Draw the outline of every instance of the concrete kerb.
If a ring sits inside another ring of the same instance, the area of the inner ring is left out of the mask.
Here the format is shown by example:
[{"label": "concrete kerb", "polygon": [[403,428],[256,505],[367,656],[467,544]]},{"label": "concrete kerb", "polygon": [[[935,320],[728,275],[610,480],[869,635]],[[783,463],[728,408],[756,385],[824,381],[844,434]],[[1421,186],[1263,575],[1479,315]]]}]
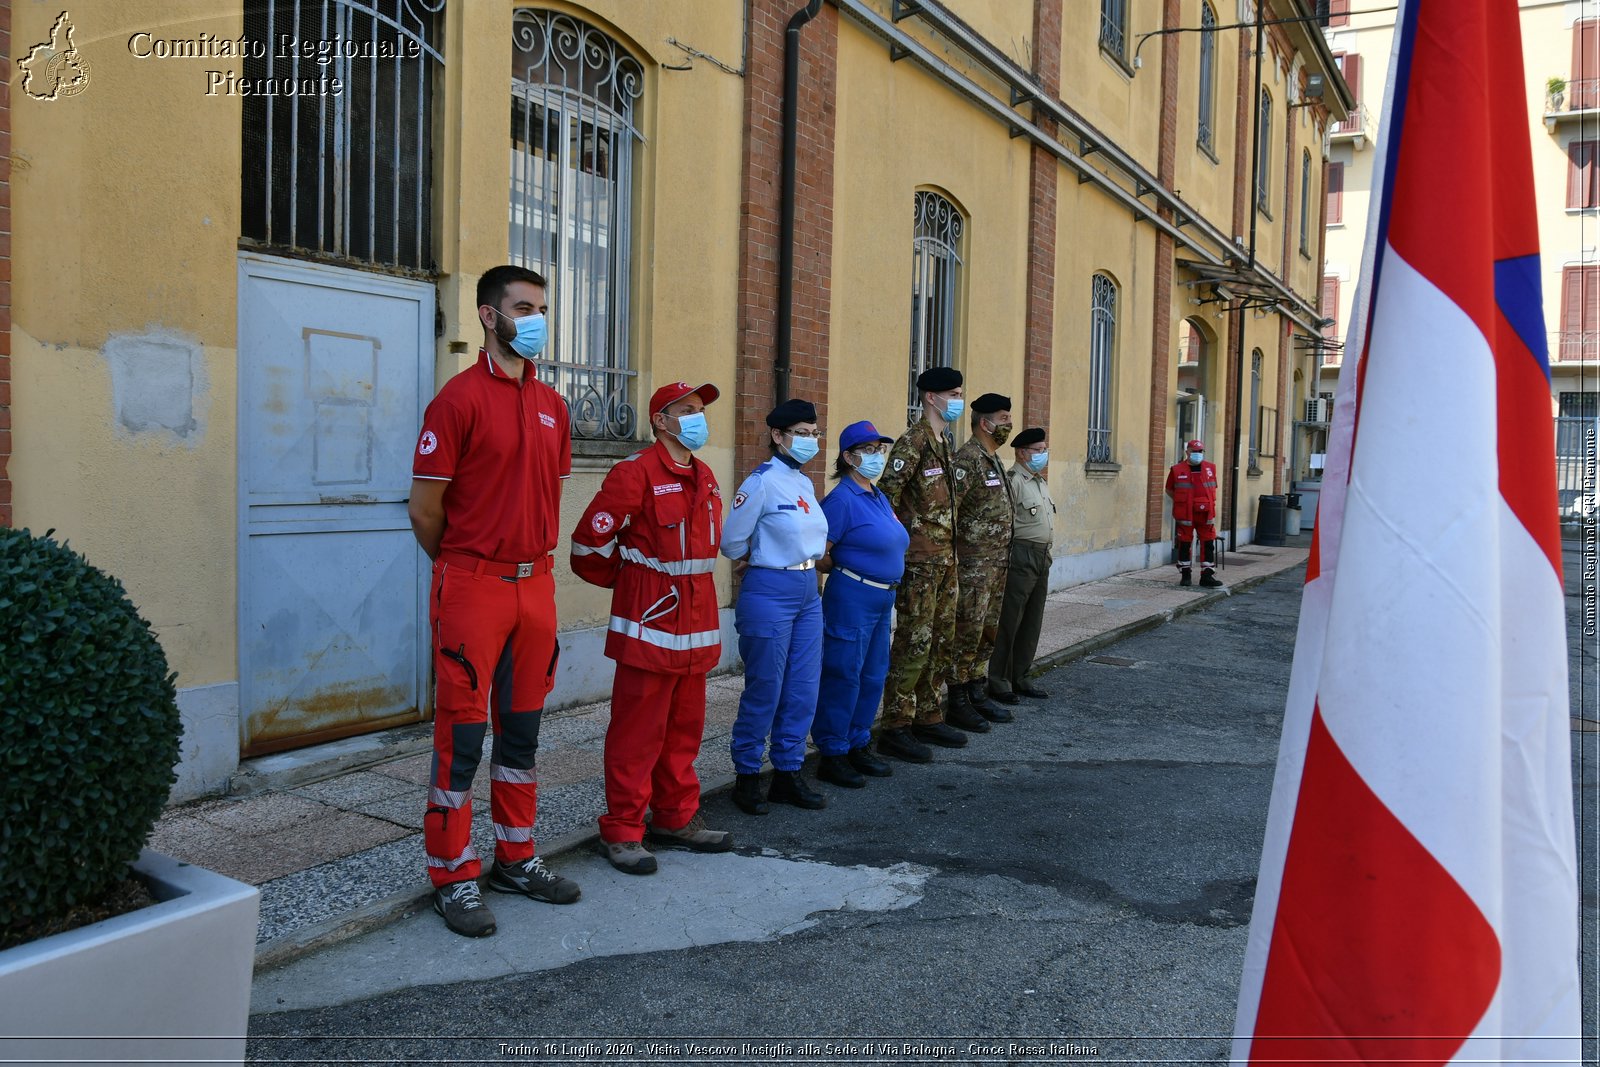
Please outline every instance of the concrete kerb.
[{"label": "concrete kerb", "polygon": [[[277,968],[312,953],[382,927],[430,905],[431,887],[417,886],[370,903],[348,913],[319,922],[259,945],[255,954],[255,968],[258,972]],[[1030,673],[1035,675],[1076,660],[1126,638],[1219,603],[1226,598],[1245,591],[1301,563],[1295,559],[1271,571],[1245,577],[1224,588],[1205,593],[1172,608],[1158,611],[1039,658]],[[541,849],[542,856],[553,857],[583,847],[598,848],[599,836],[597,828],[571,830],[548,840]],[[735,775],[724,773],[702,780],[702,795],[712,797],[734,785]]]}]

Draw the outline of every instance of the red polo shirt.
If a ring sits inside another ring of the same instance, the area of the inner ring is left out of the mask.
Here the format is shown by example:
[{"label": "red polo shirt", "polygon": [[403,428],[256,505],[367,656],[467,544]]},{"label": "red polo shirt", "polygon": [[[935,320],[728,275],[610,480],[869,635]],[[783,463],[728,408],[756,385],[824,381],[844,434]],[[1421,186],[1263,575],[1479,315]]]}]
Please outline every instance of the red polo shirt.
[{"label": "red polo shirt", "polygon": [[440,548],[505,563],[530,562],[551,553],[557,545],[561,480],[571,473],[571,439],[567,406],[561,396],[537,378],[525,362],[523,379],[507,378],[482,349],[477,364],[449,380],[427,408],[414,459],[414,478],[449,481],[443,500],[446,523]]}]

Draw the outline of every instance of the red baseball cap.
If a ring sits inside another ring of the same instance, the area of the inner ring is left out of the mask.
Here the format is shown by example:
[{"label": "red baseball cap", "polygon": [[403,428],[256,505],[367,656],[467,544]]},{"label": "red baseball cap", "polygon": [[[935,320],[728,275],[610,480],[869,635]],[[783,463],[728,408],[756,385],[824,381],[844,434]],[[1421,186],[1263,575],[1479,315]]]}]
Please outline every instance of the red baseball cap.
[{"label": "red baseball cap", "polygon": [[1203,441],[1197,439],[1188,441],[1186,447],[1186,451],[1205,451],[1205,447]]},{"label": "red baseball cap", "polygon": [[686,382],[675,382],[661,387],[652,394],[649,404],[648,412],[651,416],[661,411],[666,407],[690,395],[698,395],[707,406],[716,401],[720,395],[720,390],[709,382],[696,387]]}]

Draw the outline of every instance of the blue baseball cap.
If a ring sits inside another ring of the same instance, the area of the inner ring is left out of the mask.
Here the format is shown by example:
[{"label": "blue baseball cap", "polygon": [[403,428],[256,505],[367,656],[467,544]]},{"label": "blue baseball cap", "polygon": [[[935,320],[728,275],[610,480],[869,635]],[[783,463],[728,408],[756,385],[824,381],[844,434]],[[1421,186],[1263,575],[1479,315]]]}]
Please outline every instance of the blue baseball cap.
[{"label": "blue baseball cap", "polygon": [[848,451],[870,441],[875,441],[883,443],[893,443],[893,438],[882,435],[873,425],[870,421],[863,420],[848,425],[840,434],[839,443],[841,451]]}]

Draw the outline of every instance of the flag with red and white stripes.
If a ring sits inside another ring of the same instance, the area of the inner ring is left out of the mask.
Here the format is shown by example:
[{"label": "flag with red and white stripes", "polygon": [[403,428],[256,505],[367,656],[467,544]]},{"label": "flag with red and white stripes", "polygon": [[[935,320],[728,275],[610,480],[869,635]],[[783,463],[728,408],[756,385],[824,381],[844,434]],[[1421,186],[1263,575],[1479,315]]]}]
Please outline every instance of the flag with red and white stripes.
[{"label": "flag with red and white stripes", "polygon": [[1529,99],[1543,89],[1524,80],[1517,0],[1401,0],[1360,289],[1335,411],[1239,1003],[1234,1058],[1242,1062],[1548,1063],[1579,1060],[1578,900],[1572,805],[1566,644],[1551,407],[1530,147]]}]

